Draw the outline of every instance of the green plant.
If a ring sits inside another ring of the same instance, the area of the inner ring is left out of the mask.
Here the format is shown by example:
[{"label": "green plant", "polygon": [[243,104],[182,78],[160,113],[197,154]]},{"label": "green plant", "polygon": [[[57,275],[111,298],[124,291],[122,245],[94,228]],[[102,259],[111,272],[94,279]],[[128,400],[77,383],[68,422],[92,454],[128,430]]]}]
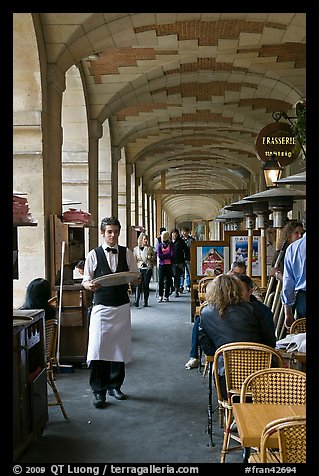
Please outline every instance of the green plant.
[{"label": "green plant", "polygon": [[299,101],[296,105],[296,119],[292,126],[293,133],[297,140],[300,146],[302,146],[306,144],[306,101],[305,99],[301,101]]}]

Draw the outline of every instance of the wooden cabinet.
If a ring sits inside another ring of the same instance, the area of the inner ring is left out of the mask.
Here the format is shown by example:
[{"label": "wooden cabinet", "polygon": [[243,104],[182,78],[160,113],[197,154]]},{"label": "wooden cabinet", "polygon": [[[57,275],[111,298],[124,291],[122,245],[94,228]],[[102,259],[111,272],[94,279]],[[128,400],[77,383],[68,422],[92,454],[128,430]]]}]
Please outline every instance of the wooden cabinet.
[{"label": "wooden cabinet", "polygon": [[60,347],[59,351],[60,363],[77,362],[85,363],[86,359],[88,332],[88,307],[91,306],[92,293],[84,289],[82,285],[74,282],[73,277],[73,270],[78,261],[85,259],[85,246],[86,230],[90,225],[81,223],[62,222],[57,215],[50,215],[51,284],[59,304],[59,299],[61,280],[62,248],[62,243],[64,240],[65,244],[62,291],[61,316],[60,339]]},{"label": "wooden cabinet", "polygon": [[[92,303],[92,293],[84,288],[81,284],[75,284],[71,285],[62,285],[61,319],[60,338],[60,362],[65,363],[76,362],[85,363],[87,350],[88,336],[88,309]],[[55,286],[55,294],[59,300],[60,288]]]},{"label": "wooden cabinet", "polygon": [[[13,312],[13,448],[14,452],[13,457],[15,461],[27,447],[31,443],[33,438],[41,434],[48,420],[47,382],[45,352],[44,314],[44,310],[30,310],[26,311],[18,310]],[[26,316],[31,316],[27,320]]]},{"label": "wooden cabinet", "polygon": [[52,286],[60,283],[61,266],[62,256],[62,242],[65,241],[64,266],[63,275],[64,277],[63,282],[65,283],[72,282],[73,270],[78,261],[85,259],[85,229],[89,226],[84,224],[68,223],[62,222],[57,215],[50,215],[50,241],[51,263],[51,268],[50,277]]}]

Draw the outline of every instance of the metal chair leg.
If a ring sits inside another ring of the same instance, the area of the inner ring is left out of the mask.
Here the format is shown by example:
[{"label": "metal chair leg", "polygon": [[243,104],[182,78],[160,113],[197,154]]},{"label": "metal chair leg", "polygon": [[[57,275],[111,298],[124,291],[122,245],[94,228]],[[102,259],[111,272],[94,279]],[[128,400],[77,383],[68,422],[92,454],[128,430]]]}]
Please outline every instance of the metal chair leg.
[{"label": "metal chair leg", "polygon": [[213,448],[215,444],[213,440],[213,402],[212,381],[212,370],[213,366],[211,362],[208,365],[208,377],[209,389],[208,410],[208,432],[210,439],[210,443]]}]

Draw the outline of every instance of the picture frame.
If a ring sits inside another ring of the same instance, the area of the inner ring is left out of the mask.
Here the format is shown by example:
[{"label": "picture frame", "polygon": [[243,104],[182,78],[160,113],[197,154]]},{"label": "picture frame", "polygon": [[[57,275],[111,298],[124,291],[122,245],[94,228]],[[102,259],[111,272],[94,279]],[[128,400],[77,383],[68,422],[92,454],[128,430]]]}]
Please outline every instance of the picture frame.
[{"label": "picture frame", "polygon": [[202,240],[200,241],[192,241],[190,246],[191,282],[191,322],[193,322],[197,303],[198,301],[198,283],[203,276],[216,275],[229,271],[229,243],[220,240],[212,241]]},{"label": "picture frame", "polygon": [[191,244],[191,279],[198,280],[205,276],[212,276],[225,273],[229,270],[229,246],[227,242],[219,241],[193,241]]},{"label": "picture frame", "polygon": [[[231,267],[231,263],[235,261],[244,261],[247,267],[248,237],[248,230],[234,230],[230,231],[224,231],[224,240],[229,246],[229,264]],[[252,277],[261,277],[261,247],[260,230],[253,230],[253,245],[252,268]]]},{"label": "picture frame", "polygon": [[206,220],[194,220],[192,223],[192,235],[195,239],[197,241],[207,240],[208,238],[208,221]]}]

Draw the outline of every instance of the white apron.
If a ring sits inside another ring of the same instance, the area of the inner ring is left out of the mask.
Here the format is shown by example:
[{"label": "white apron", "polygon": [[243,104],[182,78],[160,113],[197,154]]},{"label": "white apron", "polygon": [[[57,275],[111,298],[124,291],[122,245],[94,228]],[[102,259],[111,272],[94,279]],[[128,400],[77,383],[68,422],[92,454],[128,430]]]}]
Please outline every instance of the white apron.
[{"label": "white apron", "polygon": [[93,306],[90,318],[89,339],[87,357],[87,364],[89,365],[91,360],[100,360],[122,362],[132,362],[132,347],[131,322],[130,303],[128,303],[117,307],[111,306],[97,305]]}]

